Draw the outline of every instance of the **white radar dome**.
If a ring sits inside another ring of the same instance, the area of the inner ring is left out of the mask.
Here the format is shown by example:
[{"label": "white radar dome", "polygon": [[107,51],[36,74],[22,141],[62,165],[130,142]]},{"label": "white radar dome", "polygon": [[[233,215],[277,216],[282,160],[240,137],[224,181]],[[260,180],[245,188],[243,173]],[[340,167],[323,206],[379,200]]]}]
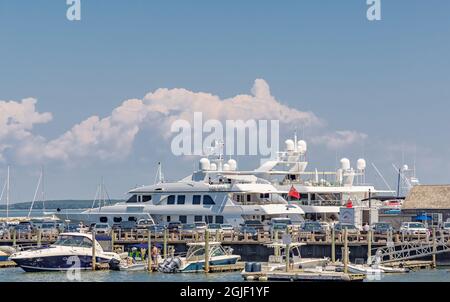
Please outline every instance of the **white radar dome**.
[{"label": "white radar dome", "polygon": [[340,162],[341,164],[341,169],[345,171],[348,170],[350,170],[350,160],[346,158],[342,158]]},{"label": "white radar dome", "polygon": [[366,161],[363,159],[358,159],[357,164],[357,169],[361,171],[366,169]]},{"label": "white radar dome", "polygon": [[294,151],[294,141],[290,139],[289,139],[285,141],[286,151]]},{"label": "white radar dome", "polygon": [[203,159],[200,159],[199,164],[199,169],[203,171],[205,171],[210,169],[210,163],[209,159],[205,158],[201,158]]},{"label": "white radar dome", "polygon": [[223,166],[223,171],[230,171],[230,165],[227,163],[226,162]]},{"label": "white radar dome", "polygon": [[408,171],[409,170],[409,166],[407,165],[405,165],[402,167],[403,171]]},{"label": "white radar dome", "polygon": [[306,141],[302,140],[299,140],[297,146],[298,152],[302,153],[306,153],[307,151],[307,145]]},{"label": "white radar dome", "polygon": [[236,160],[232,159],[229,159],[231,160],[227,160],[229,161],[227,162],[229,166],[231,171],[233,171],[237,170],[237,164]]},{"label": "white radar dome", "polygon": [[211,163],[210,166],[210,170],[212,171],[216,171],[217,169],[217,164],[215,163]]}]

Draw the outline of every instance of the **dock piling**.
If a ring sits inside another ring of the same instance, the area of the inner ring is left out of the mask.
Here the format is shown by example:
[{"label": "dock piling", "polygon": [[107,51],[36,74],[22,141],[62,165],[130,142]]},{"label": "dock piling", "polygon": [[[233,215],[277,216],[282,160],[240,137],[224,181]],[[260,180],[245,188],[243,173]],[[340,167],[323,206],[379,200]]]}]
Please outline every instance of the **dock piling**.
[{"label": "dock piling", "polygon": [[437,228],[433,227],[432,234],[433,246],[432,263],[433,268],[435,268],[437,267],[436,260],[437,247],[436,236],[436,229]]},{"label": "dock piling", "polygon": [[349,258],[348,248],[348,233],[346,228],[344,228],[344,253],[343,257],[344,267],[344,273],[347,274],[348,272],[348,262]]},{"label": "dock piling", "polygon": [[148,239],[147,255],[148,267],[148,271],[151,272],[152,272],[152,257],[151,252],[152,254],[151,239],[151,231],[152,230],[148,229],[148,235],[147,233]]},{"label": "dock piling", "polygon": [[163,256],[165,260],[167,257],[167,231],[169,230],[165,229],[164,233],[163,244]]},{"label": "dock piling", "polygon": [[331,247],[331,259],[332,263],[335,263],[336,262],[335,241],[335,230],[333,226],[332,230]]},{"label": "dock piling", "polygon": [[209,273],[209,231],[207,230],[205,230],[205,263],[204,267],[205,273]]},{"label": "dock piling", "polygon": [[369,230],[367,236],[367,247],[368,245],[367,259],[368,263],[370,261],[372,254],[371,256],[372,242],[372,230]]},{"label": "dock piling", "polygon": [[96,267],[96,255],[95,240],[95,228],[93,228],[92,233],[92,270],[95,271]]}]

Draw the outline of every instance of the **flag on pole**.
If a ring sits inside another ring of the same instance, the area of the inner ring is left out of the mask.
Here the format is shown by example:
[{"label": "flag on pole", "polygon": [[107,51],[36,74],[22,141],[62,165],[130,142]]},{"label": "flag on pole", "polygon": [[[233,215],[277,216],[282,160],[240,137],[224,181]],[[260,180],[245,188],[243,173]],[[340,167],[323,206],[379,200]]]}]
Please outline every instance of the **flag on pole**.
[{"label": "flag on pole", "polygon": [[292,184],[292,186],[288,194],[288,196],[293,198],[300,199],[300,193],[296,190],[294,186]]}]

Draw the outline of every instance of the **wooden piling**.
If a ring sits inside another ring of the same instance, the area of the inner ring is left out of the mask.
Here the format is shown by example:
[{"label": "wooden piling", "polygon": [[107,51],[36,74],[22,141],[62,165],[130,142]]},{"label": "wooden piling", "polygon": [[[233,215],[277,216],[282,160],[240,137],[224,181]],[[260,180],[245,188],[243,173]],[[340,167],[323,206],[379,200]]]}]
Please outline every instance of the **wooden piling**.
[{"label": "wooden piling", "polygon": [[205,273],[209,273],[209,232],[206,228],[205,233],[205,263],[204,267]]},{"label": "wooden piling", "polygon": [[433,268],[435,268],[437,267],[436,258],[437,249],[436,234],[436,229],[437,228],[433,227],[432,234],[433,246],[432,263]]},{"label": "wooden piling", "polygon": [[115,239],[114,236],[115,238],[115,233],[113,229],[111,231],[111,251],[114,252],[114,243]]},{"label": "wooden piling", "polygon": [[147,255],[147,259],[148,271],[151,272],[152,272],[152,254],[151,237],[151,231],[152,230],[148,229],[148,233],[147,234],[148,238]]},{"label": "wooden piling", "polygon": [[331,259],[332,263],[335,263],[336,261],[335,243],[335,230],[333,226],[332,230],[331,247]]},{"label": "wooden piling", "polygon": [[16,229],[14,229],[12,230],[13,236],[13,247],[15,247],[17,242],[17,234]]},{"label": "wooden piling", "polygon": [[164,232],[163,245],[163,253],[164,261],[167,257],[167,234],[168,230],[166,228]]},{"label": "wooden piling", "polygon": [[369,230],[367,234],[367,246],[368,250],[367,255],[367,261],[370,261],[372,254],[371,256],[372,242],[372,230]]},{"label": "wooden piling", "polygon": [[348,274],[348,262],[349,258],[348,248],[348,235],[347,230],[348,229],[344,228],[344,253],[343,257],[344,267],[344,273]]},{"label": "wooden piling", "polygon": [[37,246],[40,247],[41,247],[41,240],[42,236],[41,229],[37,229]]},{"label": "wooden piling", "polygon": [[289,268],[290,260],[290,244],[288,244],[290,243],[286,244],[285,250],[286,266],[286,272],[289,272],[290,266]]},{"label": "wooden piling", "polygon": [[96,267],[96,256],[95,241],[96,243],[95,234],[95,227],[92,231],[92,270],[95,271]]}]

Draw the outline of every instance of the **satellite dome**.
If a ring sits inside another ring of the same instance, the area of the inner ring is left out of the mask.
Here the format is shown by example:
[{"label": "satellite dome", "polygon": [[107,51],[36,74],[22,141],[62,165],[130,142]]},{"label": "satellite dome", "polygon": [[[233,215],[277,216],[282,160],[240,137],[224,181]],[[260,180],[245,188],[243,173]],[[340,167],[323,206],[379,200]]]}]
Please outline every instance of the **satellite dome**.
[{"label": "satellite dome", "polygon": [[286,151],[294,151],[294,141],[290,139],[289,139],[285,141]]},{"label": "satellite dome", "polygon": [[348,170],[350,170],[350,160],[346,158],[342,158],[340,162],[341,164],[341,169],[345,171]]},{"label": "satellite dome", "polygon": [[200,159],[199,164],[199,169],[203,171],[205,171],[210,169],[210,163],[209,159],[205,158],[201,158],[203,159]]},{"label": "satellite dome", "polygon": [[402,170],[404,171],[408,171],[409,170],[409,166],[405,164],[404,166],[403,164]]},{"label": "satellite dome", "polygon": [[210,170],[213,171],[217,170],[217,164],[215,163],[211,163],[210,166]]},{"label": "satellite dome", "polygon": [[307,145],[306,141],[302,140],[299,140],[297,146],[298,152],[302,153],[306,153],[307,149]]},{"label": "satellite dome", "polygon": [[366,169],[366,161],[363,159],[358,159],[357,164],[357,169],[361,171]]},{"label": "satellite dome", "polygon": [[226,162],[223,166],[223,171],[230,171],[230,165],[227,163]]},{"label": "satellite dome", "polygon": [[231,160],[227,160],[229,161],[227,162],[229,166],[231,171],[233,171],[237,170],[237,164],[236,160],[232,159],[229,159]]}]

